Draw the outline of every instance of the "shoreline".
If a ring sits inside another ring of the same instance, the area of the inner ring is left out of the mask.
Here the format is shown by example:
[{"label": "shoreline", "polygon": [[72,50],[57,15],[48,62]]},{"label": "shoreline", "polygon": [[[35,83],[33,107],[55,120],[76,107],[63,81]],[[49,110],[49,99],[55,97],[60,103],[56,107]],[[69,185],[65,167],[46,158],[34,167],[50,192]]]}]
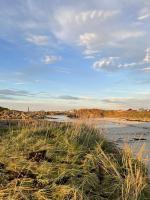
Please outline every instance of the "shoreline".
[{"label": "shoreline", "polygon": [[80,117],[78,118],[68,117],[68,118],[76,120],[109,120],[107,121],[112,120],[120,121],[124,121],[128,122],[126,121],[133,122],[150,122],[150,119],[132,119],[128,118],[116,117],[101,117],[97,118],[93,117],[89,118],[91,117],[87,118],[86,117],[84,118]]}]

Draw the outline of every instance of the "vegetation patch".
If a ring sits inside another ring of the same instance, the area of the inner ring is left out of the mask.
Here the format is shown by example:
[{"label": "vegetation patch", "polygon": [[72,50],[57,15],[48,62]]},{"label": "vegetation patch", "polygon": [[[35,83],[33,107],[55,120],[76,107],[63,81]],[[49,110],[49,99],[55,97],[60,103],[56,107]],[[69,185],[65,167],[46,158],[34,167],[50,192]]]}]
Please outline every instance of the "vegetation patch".
[{"label": "vegetation patch", "polygon": [[40,125],[31,125],[16,128],[10,127],[9,128],[6,133],[1,135],[0,146],[0,199],[5,200],[90,200],[143,200],[150,199],[149,185],[147,178],[147,170],[143,164],[140,156],[133,160],[131,149],[127,148],[122,151],[119,149],[112,143],[106,140],[98,130],[84,125],[75,125],[56,123],[40,123]]},{"label": "vegetation patch", "polygon": [[68,113],[68,116],[74,118],[100,118],[104,117],[109,118],[120,118],[132,121],[140,121],[149,122],[150,120],[150,110],[134,110],[130,109],[126,110],[110,110],[92,109],[81,109],[77,110],[74,110],[70,113]]}]

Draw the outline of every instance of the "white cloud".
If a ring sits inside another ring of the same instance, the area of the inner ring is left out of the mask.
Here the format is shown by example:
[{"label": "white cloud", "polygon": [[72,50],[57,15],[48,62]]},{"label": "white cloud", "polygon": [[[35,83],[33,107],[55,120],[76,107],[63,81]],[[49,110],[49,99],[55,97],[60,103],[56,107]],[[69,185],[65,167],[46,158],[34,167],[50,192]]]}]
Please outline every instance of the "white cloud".
[{"label": "white cloud", "polygon": [[[136,55],[141,54],[143,46],[145,45],[143,41],[140,49],[137,48],[139,39],[145,41],[145,38],[142,36],[146,36],[147,32],[144,28],[134,26],[134,21],[131,20],[134,16],[136,12],[131,16],[129,14],[128,18],[125,14],[125,10],[121,7],[119,5],[110,9],[109,5],[103,8],[103,2],[100,10],[99,7],[96,9],[80,9],[76,7],[70,7],[70,9],[66,7],[62,7],[55,13],[55,17],[56,25],[57,29],[54,30],[55,35],[64,42],[71,44],[76,44],[82,46],[83,54],[89,55],[94,54],[100,52],[104,52],[108,49],[112,48],[117,49],[121,49],[120,53],[120,57],[124,55],[129,58]],[[135,49],[137,49],[134,53],[133,50]],[[115,55],[109,55],[112,56],[117,56]]]},{"label": "white cloud", "polygon": [[[63,8],[65,7],[58,9],[56,13],[55,14],[55,22],[57,29],[53,31],[57,37],[62,40],[68,43],[72,42],[76,42],[77,44],[80,39],[83,40],[82,36],[83,35],[83,37],[96,37],[88,34],[90,33],[94,34],[98,32],[96,31],[101,29],[99,24],[107,23],[120,13],[119,10],[106,10],[92,9],[94,10],[89,9],[85,10],[77,9],[76,7],[72,8]],[[88,36],[83,34],[87,34],[87,32]]]},{"label": "white cloud", "polygon": [[146,50],[146,54],[144,60],[145,62],[150,63],[150,48],[147,48]]},{"label": "white cloud", "polygon": [[102,21],[107,20],[107,19],[112,17],[118,14],[120,12],[117,10],[87,10],[89,11],[85,11],[78,13],[80,14],[75,15],[75,21],[80,24],[81,23],[89,22],[91,20],[100,20]]},{"label": "white cloud", "polygon": [[61,60],[61,56],[50,55],[46,55],[43,60],[44,64],[52,64],[56,62]]},{"label": "white cloud", "polygon": [[139,62],[135,63],[137,62],[125,63],[121,63],[121,61],[119,57],[109,57],[107,58],[103,58],[98,61],[94,62],[93,67],[94,69],[98,71],[102,69],[106,70],[111,71],[128,68],[138,67],[144,64],[143,62]]},{"label": "white cloud", "polygon": [[93,32],[89,33],[85,33],[79,36],[79,45],[85,47],[85,51],[84,49],[83,54],[91,56],[89,55],[92,55],[98,53],[99,51],[94,47],[97,42],[95,42],[99,40],[99,39],[96,33],[92,33]]},{"label": "white cloud", "polygon": [[87,55],[83,57],[86,59],[94,59],[96,57],[92,55]]},{"label": "white cloud", "polygon": [[83,51],[83,54],[87,55],[88,57],[88,55],[91,56],[93,55],[91,54],[95,54],[99,52],[98,50],[86,49]]},{"label": "white cloud", "polygon": [[124,40],[132,38],[136,38],[141,37],[145,35],[145,32],[143,31],[136,31],[132,30],[134,31],[121,31],[113,33],[113,35],[116,39],[117,37],[117,40]]},{"label": "white cloud", "polygon": [[[55,52],[60,46],[58,45],[68,45],[74,48],[76,45],[80,45],[81,50],[85,58],[93,58],[89,56],[97,57],[98,54],[104,57],[114,57],[119,56],[122,62],[118,63],[120,68],[124,67],[125,68],[134,66],[133,62],[138,64],[138,60],[143,59],[144,55],[144,51],[150,44],[149,36],[150,28],[148,21],[144,19],[149,19],[150,14],[150,5],[149,0],[127,0],[126,2],[117,0],[95,0],[86,2],[82,1],[74,2],[76,1],[66,1],[57,3],[51,1],[47,1],[43,4],[42,0],[35,2],[30,0],[28,1],[14,3],[12,6],[8,6],[6,0],[1,6],[1,21],[0,19],[1,34],[2,40],[8,38],[12,41],[21,41],[22,37],[27,36],[25,40],[36,45],[41,46],[47,45],[47,48],[51,48]],[[46,62],[51,63],[53,59],[45,58]],[[150,58],[146,56],[143,62],[147,62]],[[122,64],[123,61],[126,62],[131,59],[131,63]],[[43,55],[47,55],[47,49],[46,49]],[[28,33],[32,33],[33,34],[25,35]],[[38,16],[34,14],[38,12]],[[44,50],[42,48],[42,55]],[[41,33],[42,30],[43,36]]]},{"label": "white cloud", "polygon": [[47,36],[43,35],[31,35],[33,34],[29,35],[26,39],[27,41],[34,44],[38,46],[43,46],[47,45],[49,41]]},{"label": "white cloud", "polygon": [[141,70],[147,73],[150,73],[150,67],[146,67]]},{"label": "white cloud", "polygon": [[144,65],[144,62],[139,62],[135,63],[137,62],[125,63],[121,63],[121,59],[120,61],[119,57],[107,57],[109,58],[104,58],[99,60],[99,61],[94,62],[93,67],[94,69],[98,71],[102,69],[109,71],[114,71],[116,70],[129,68],[130,69],[137,67],[139,68],[140,67]]},{"label": "white cloud", "polygon": [[118,68],[123,68],[134,67],[138,65],[140,63],[133,62],[132,63],[128,63],[120,64],[119,63]]},{"label": "white cloud", "polygon": [[[150,48],[148,48],[145,50],[146,54],[143,60],[142,60],[138,62],[127,63],[123,64],[119,64],[120,69],[122,67],[126,68],[129,67],[142,67],[150,63]],[[149,67],[143,67],[145,68],[141,70],[143,71],[149,71],[150,69]]]},{"label": "white cloud", "polygon": [[138,17],[138,20],[143,20],[150,17],[150,14],[148,13],[144,15]]},{"label": "white cloud", "polygon": [[[121,63],[121,59],[118,57],[111,57],[103,58],[93,63],[93,68],[98,71],[102,69],[109,70],[107,71],[111,70],[110,71],[117,69],[130,68],[130,69],[134,67],[135,68],[136,66],[136,68],[141,70],[145,72],[150,72],[150,67],[146,65],[149,65],[150,61],[150,48],[148,48],[144,51],[146,51],[146,54],[143,60],[137,62],[125,63]],[[142,70],[141,68],[142,66]]]},{"label": "white cloud", "polygon": [[103,58],[98,61],[97,61],[93,64],[93,68],[98,71],[101,69],[105,69],[114,70],[118,64],[118,62],[119,58],[117,57],[110,57],[106,58]]},{"label": "white cloud", "polygon": [[144,20],[150,17],[150,9],[148,8],[143,8],[142,11],[141,9],[138,17],[138,20],[141,20],[139,21]]},{"label": "white cloud", "polygon": [[86,48],[90,48],[91,43],[92,43],[97,40],[97,35],[94,33],[85,33],[79,36],[80,43],[79,41],[80,46],[81,45],[86,46]]}]

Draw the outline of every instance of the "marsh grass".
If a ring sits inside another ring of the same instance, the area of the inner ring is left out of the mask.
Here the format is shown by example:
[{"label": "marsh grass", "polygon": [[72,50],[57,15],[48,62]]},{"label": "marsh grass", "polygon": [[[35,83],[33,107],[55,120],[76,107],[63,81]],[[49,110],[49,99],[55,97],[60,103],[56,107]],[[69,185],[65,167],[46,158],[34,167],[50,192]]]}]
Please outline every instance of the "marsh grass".
[{"label": "marsh grass", "polygon": [[0,142],[0,198],[2,200],[86,200],[104,200],[108,199],[115,200],[143,200],[150,199],[149,185],[147,178],[147,171],[142,162],[142,151],[138,154],[136,159],[133,159],[132,151],[127,145],[122,152],[112,143],[106,140],[98,130],[83,124],[74,125],[57,123],[44,123],[25,125],[23,125],[16,128],[10,127],[5,134],[2,134]]}]

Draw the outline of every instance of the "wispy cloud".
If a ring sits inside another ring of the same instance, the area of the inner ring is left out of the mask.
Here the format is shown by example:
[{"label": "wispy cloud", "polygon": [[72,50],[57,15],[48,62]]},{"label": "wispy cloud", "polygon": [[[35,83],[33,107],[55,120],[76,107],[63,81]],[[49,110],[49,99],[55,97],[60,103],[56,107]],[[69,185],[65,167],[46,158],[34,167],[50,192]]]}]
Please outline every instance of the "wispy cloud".
[{"label": "wispy cloud", "polygon": [[28,91],[24,90],[20,90],[6,89],[0,89],[0,94],[2,95],[6,95],[17,96],[15,95],[20,96],[28,96],[30,93]]},{"label": "wispy cloud", "polygon": [[1,95],[0,93],[0,100],[14,100],[16,98],[12,97],[5,95]]},{"label": "wispy cloud", "polygon": [[102,69],[110,71],[113,71],[121,69],[134,69],[132,68],[139,70],[139,69],[143,71],[148,72],[150,67],[146,66],[150,64],[150,48],[148,48],[144,51],[146,52],[144,58],[141,60],[137,62],[126,63],[122,63],[120,57],[112,57],[102,58],[99,60],[94,62],[93,64],[93,68],[98,71]]},{"label": "wispy cloud", "polygon": [[146,67],[142,69],[141,70],[147,73],[150,73],[150,67]]},{"label": "wispy cloud", "polygon": [[142,20],[146,19],[150,17],[150,14],[148,13],[143,15],[142,15],[138,17],[138,20]]},{"label": "wispy cloud", "polygon": [[72,17],[75,21],[75,22],[83,24],[90,21],[90,20],[94,21],[92,20],[98,20],[103,21],[108,19],[111,18],[119,13],[119,10],[89,10],[87,11],[79,12],[78,14],[74,15],[72,15]]},{"label": "wispy cloud", "polygon": [[142,8],[139,13],[138,20],[140,20],[140,21],[148,19],[150,16],[150,9],[147,7],[143,8]]},{"label": "wispy cloud", "polygon": [[127,30],[129,31],[123,31],[125,30],[113,33],[113,35],[116,41],[118,41],[130,39],[143,37],[146,33],[143,31],[134,31],[136,30],[131,31]]},{"label": "wispy cloud", "polygon": [[94,62],[93,67],[94,69],[98,71],[102,69],[111,70],[109,71],[116,69],[118,64],[119,57],[109,57],[107,58],[103,58],[98,61]]},{"label": "wispy cloud", "polygon": [[126,106],[126,108],[144,108],[142,107],[147,108],[149,108],[150,106],[149,97],[150,99],[150,93],[147,95],[142,94],[143,97],[142,98],[138,97],[137,98],[133,97],[119,98],[114,98],[102,99],[103,102],[111,105],[115,104],[118,105]]},{"label": "wispy cloud", "polygon": [[150,63],[150,48],[147,48],[146,50],[146,54],[144,60],[145,62]]},{"label": "wispy cloud", "polygon": [[84,98],[73,96],[67,95],[64,95],[56,97],[57,99],[66,100],[83,100]]},{"label": "wispy cloud", "polygon": [[43,59],[43,63],[46,64],[52,64],[56,62],[61,60],[63,58],[60,56],[50,55],[46,55]]},{"label": "wispy cloud", "polygon": [[39,46],[43,46],[48,45],[49,40],[47,36],[43,35],[35,35],[31,34],[26,38],[26,42],[27,41],[34,44]]},{"label": "wispy cloud", "polygon": [[8,89],[0,89],[0,99],[9,99],[7,100],[16,99],[19,97],[32,97],[35,95],[30,92],[25,90]]}]

